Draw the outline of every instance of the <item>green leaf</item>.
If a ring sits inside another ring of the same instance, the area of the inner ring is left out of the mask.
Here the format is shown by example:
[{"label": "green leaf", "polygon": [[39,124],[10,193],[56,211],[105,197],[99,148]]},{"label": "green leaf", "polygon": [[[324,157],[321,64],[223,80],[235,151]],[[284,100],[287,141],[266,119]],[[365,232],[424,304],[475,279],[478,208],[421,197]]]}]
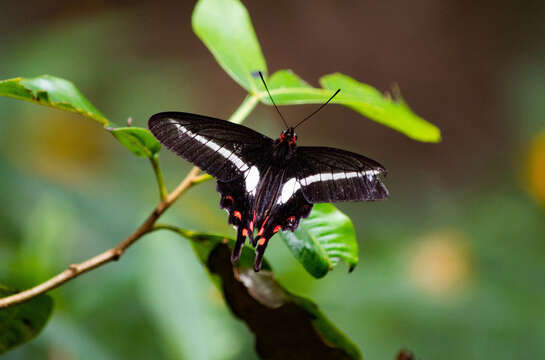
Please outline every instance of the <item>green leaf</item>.
[{"label": "green leaf", "polygon": [[141,157],[151,158],[151,157],[156,155],[161,149],[161,145],[151,133],[150,131],[144,128],[134,127],[121,127],[119,128],[109,128],[115,138],[124,146],[134,154]]},{"label": "green leaf", "polygon": [[337,73],[324,76],[319,80],[322,86],[333,91],[341,89],[336,102],[346,105],[363,115],[368,117],[384,125],[392,128],[416,140],[426,142],[439,142],[441,138],[440,130],[434,125],[426,121],[411,111],[411,110],[403,100],[399,90],[394,88],[393,94],[393,98],[389,96],[383,96],[379,91],[368,85],[361,83],[346,75]]},{"label": "green leaf", "polygon": [[346,261],[351,271],[358,263],[358,247],[352,222],[348,217],[331,204],[316,204],[308,218],[302,220],[295,232],[286,231],[279,234],[297,259],[312,276],[320,278],[326,275],[341,260]]},{"label": "green leaf", "polygon": [[[9,350],[30,340],[38,335],[48,321],[53,309],[53,299],[47,295],[40,295],[27,302],[3,309],[0,309],[0,355]],[[16,292],[11,290],[1,285],[0,284],[0,297],[6,297]]]},{"label": "green leaf", "polygon": [[[316,88],[311,86],[289,70],[280,70],[272,75],[269,80],[269,86],[271,94],[277,105],[309,104],[313,103],[322,104],[338,89],[342,91],[333,99],[332,103],[344,105],[375,121],[398,131],[415,140],[427,142],[439,142],[441,138],[440,130],[434,125],[421,118],[413,112],[402,99],[399,90],[395,89],[393,98],[388,95],[384,96],[380,91],[368,85],[359,82],[348,76],[338,73],[324,76],[319,80],[323,88]],[[264,104],[272,105],[266,92],[262,91],[256,94]]]},{"label": "green leaf", "polygon": [[277,92],[281,92],[280,90],[285,88],[290,89],[299,89],[297,88],[308,89],[312,87],[306,82],[290,70],[279,70],[272,75],[268,80],[269,89],[276,89]]},{"label": "green leaf", "polygon": [[[268,85],[271,95],[277,105],[290,105],[301,104],[322,103],[326,101],[333,93],[329,90],[314,88],[299,77],[290,70],[279,70],[272,75],[268,80]],[[262,91],[255,96],[259,96],[261,101],[268,105],[273,105],[270,100],[266,91]]]},{"label": "green leaf", "polygon": [[0,95],[7,96],[48,106],[58,109],[74,112],[95,120],[104,125],[108,125],[108,120],[91,104],[71,82],[64,79],[48,75],[43,75],[33,78],[17,78],[0,81]]},{"label": "green leaf", "polygon": [[192,21],[193,30],[211,52],[222,68],[238,83],[252,94],[262,87],[259,79],[251,75],[256,71],[267,72],[267,66],[248,13],[243,4],[236,0],[199,0],[193,12]]}]

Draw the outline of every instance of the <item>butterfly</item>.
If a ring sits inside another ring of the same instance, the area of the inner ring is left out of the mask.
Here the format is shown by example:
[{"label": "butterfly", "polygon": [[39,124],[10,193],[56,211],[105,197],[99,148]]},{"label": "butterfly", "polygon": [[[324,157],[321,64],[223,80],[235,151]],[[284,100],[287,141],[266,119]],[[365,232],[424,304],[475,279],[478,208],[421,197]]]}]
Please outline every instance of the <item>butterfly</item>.
[{"label": "butterfly", "polygon": [[[162,112],[154,115],[149,119],[148,126],[153,135],[167,148],[217,179],[217,191],[221,194],[220,207],[228,211],[228,222],[234,226],[238,234],[232,255],[233,264],[239,259],[247,237],[256,250],[253,270],[260,271],[265,250],[272,236],[280,231],[295,231],[301,219],[307,217],[315,203],[346,201],[370,201],[388,198],[388,192],[381,178],[386,175],[386,169],[376,161],[361,155],[337,148],[297,146],[295,128],[325,106],[341,90],[337,91],[331,98],[294,127],[288,127],[269,92],[270,99],[287,126],[276,141],[245,126],[202,115],[182,112]],[[263,76],[259,73],[267,90]]]}]

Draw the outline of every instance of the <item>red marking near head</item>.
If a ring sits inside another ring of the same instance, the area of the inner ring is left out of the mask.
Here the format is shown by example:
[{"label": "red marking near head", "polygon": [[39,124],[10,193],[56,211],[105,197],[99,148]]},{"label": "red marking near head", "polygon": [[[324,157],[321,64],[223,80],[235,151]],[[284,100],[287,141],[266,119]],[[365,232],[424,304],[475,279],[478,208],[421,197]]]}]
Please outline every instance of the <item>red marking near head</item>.
[{"label": "red marking near head", "polygon": [[285,135],[283,131],[280,136],[280,140],[281,142],[285,140]]},{"label": "red marking near head", "polygon": [[229,200],[234,203],[234,198],[231,196],[229,195],[225,197],[228,201]]},{"label": "red marking near head", "polygon": [[295,144],[297,140],[297,138],[295,135],[293,136],[288,140],[288,144]]},{"label": "red marking near head", "polygon": [[282,228],[281,225],[278,225],[273,229],[273,233],[277,233]]},{"label": "red marking near head", "polygon": [[296,219],[295,216],[291,216],[287,218],[286,221],[286,222],[290,223],[295,222]]},{"label": "red marking near head", "polygon": [[240,221],[242,217],[242,216],[240,212],[241,211],[234,211],[233,214],[233,216],[239,219]]},{"label": "red marking near head", "polygon": [[263,236],[258,242],[259,247],[260,246],[263,246],[266,242],[266,240]]},{"label": "red marking near head", "polygon": [[242,235],[245,237],[248,236],[248,231],[245,227],[242,231]]}]

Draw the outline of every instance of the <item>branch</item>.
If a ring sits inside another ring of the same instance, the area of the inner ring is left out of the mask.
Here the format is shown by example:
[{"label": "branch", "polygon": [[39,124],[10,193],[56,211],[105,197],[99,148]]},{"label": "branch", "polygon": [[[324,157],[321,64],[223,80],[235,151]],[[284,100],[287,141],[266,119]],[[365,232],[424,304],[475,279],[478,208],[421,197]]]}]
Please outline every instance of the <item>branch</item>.
[{"label": "branch", "polygon": [[155,230],[154,225],[158,218],[187,190],[193,185],[198,182],[203,182],[202,177],[198,177],[200,170],[198,167],[194,167],[180,184],[165,199],[160,202],[144,222],[130,235],[124,240],[116,246],[79,264],[72,264],[64,271],[52,278],[32,288],[4,298],[0,298],[0,309],[15,305],[29,300],[41,294],[49,291],[89,271],[115,260],[118,260],[131,245],[146,234]]}]

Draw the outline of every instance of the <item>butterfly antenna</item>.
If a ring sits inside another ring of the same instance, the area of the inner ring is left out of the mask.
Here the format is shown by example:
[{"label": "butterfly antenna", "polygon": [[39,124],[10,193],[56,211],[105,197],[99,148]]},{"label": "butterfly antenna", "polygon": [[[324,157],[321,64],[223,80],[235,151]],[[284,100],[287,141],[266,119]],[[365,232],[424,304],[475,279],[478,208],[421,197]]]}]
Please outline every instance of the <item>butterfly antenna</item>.
[{"label": "butterfly antenna", "polygon": [[271,95],[268,88],[261,71],[258,71],[258,73],[263,83],[271,101],[282,120],[287,128],[289,127],[286,121],[275,103],[272,96]]},{"label": "butterfly antenna", "polygon": [[294,126],[294,130],[296,128],[304,122],[320,111],[323,108],[342,90],[340,89],[338,89],[328,100],[313,112],[298,123]]}]

